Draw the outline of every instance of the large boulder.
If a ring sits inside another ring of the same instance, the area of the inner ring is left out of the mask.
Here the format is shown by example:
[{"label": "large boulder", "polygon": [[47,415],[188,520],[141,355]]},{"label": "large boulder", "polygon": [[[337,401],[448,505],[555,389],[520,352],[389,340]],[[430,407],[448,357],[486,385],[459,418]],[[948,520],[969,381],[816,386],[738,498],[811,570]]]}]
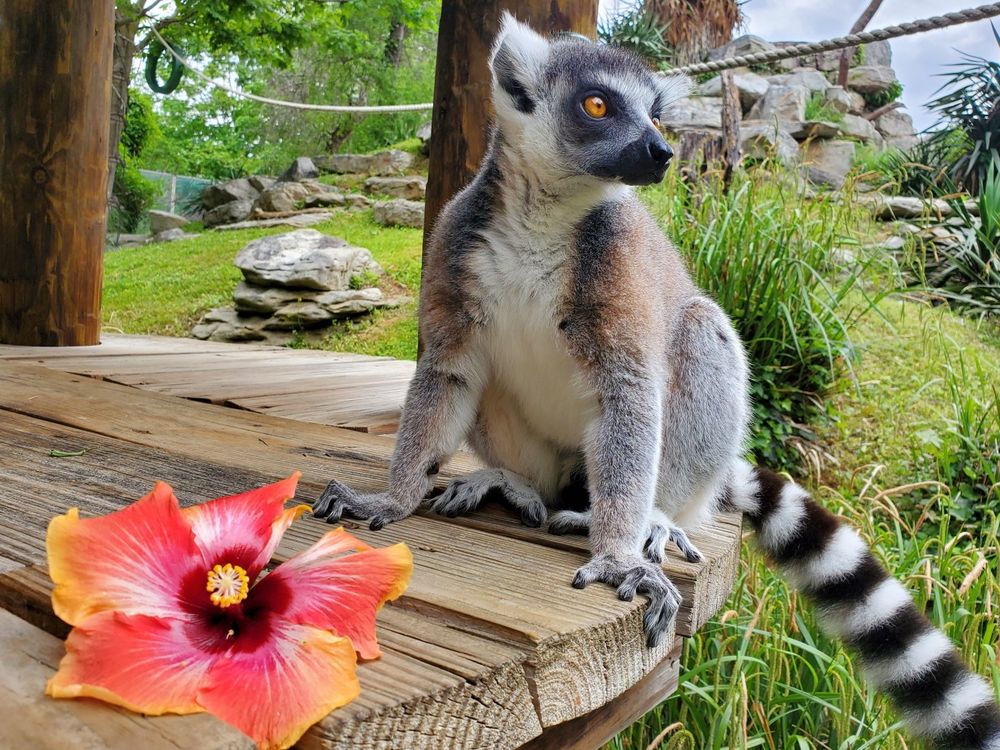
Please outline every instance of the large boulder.
[{"label": "large boulder", "polygon": [[285,182],[301,182],[302,180],[315,178],[319,176],[319,171],[311,159],[304,156],[300,156],[294,160],[292,164],[277,179],[278,183]]},{"label": "large boulder", "polygon": [[661,116],[661,123],[664,128],[676,132],[695,129],[721,129],[722,101],[719,97],[693,96],[671,105],[666,113]]},{"label": "large boulder", "polygon": [[369,272],[381,274],[382,270],[367,249],[350,245],[341,238],[329,236],[312,229],[304,229],[284,234],[262,238],[251,242],[237,254],[236,264],[248,282],[260,286],[273,286],[325,290],[344,290],[349,288],[351,277]]},{"label": "large boulder", "polygon": [[175,229],[180,229],[187,225],[190,221],[187,217],[169,212],[156,210],[151,210],[148,212],[150,223],[150,230],[153,235]]},{"label": "large boulder", "polygon": [[766,80],[772,86],[800,87],[811,93],[824,93],[830,86],[830,82],[823,74],[814,69],[802,68],[789,73],[769,76]]},{"label": "large boulder", "polygon": [[376,223],[385,226],[399,226],[420,228],[424,227],[424,203],[402,199],[396,199],[373,204],[373,217]]},{"label": "large boulder", "polygon": [[804,148],[803,161],[808,179],[814,184],[823,185],[839,188],[843,185],[854,163],[856,145],[853,141],[831,140],[817,140],[808,143]]},{"label": "large boulder", "polygon": [[265,191],[275,183],[275,179],[270,177],[255,175],[247,178],[251,186],[259,192]]},{"label": "large boulder", "polygon": [[797,142],[789,133],[772,122],[756,122],[746,121],[740,126],[741,152],[748,158],[764,159],[775,158],[785,166],[794,166],[799,160],[799,148]]},{"label": "large boulder", "polygon": [[842,120],[839,124],[841,131],[844,136],[862,141],[862,142],[880,146],[884,143],[884,139],[871,122],[865,118],[850,114],[845,114]]},{"label": "large boulder", "polygon": [[[836,86],[830,86],[825,90],[822,101],[824,106],[841,113],[848,113],[855,107],[855,101],[851,92],[848,92],[844,87]],[[862,106],[865,105],[862,98]]]},{"label": "large boulder", "polygon": [[861,198],[862,202],[870,204],[875,219],[882,221],[891,221],[901,219],[918,219],[928,217],[946,218],[954,211],[947,201],[937,199],[929,201],[917,197],[899,196],[886,196],[879,194],[875,194],[870,197]]},{"label": "large boulder", "polygon": [[807,90],[799,86],[793,86],[771,85],[765,95],[752,108],[747,119],[753,120],[802,122],[805,118],[805,111],[807,100]]},{"label": "large boulder", "polygon": [[207,211],[228,203],[239,201],[253,201],[257,198],[259,191],[245,178],[240,178],[209,186],[203,192],[201,198],[202,205]]},{"label": "large boulder", "polygon": [[192,329],[192,335],[197,339],[234,342],[249,342],[264,341],[269,337],[262,331],[266,318],[259,316],[245,316],[230,308],[217,308],[205,314],[200,322]]},{"label": "large boulder", "polygon": [[421,176],[407,176],[403,177],[370,177],[365,181],[364,186],[367,191],[410,200],[423,200],[426,193],[427,179]]},{"label": "large boulder", "polygon": [[399,150],[389,150],[370,155],[343,154],[335,155],[326,155],[314,158],[314,163],[321,171],[342,174],[367,174],[385,176],[400,174],[413,165],[414,158],[412,154]]},{"label": "large boulder", "polygon": [[239,199],[217,206],[206,213],[203,218],[204,225],[210,227],[242,221],[249,217],[254,207],[253,199]]},{"label": "large boulder", "polygon": [[841,132],[840,126],[836,123],[820,120],[811,120],[811,121],[783,123],[787,129],[789,134],[797,141],[805,141],[811,139],[826,139],[835,138],[839,136]]},{"label": "large boulder", "polygon": [[255,207],[260,211],[272,213],[281,213],[294,211],[309,195],[309,190],[300,182],[283,182],[279,181],[259,195]]},{"label": "large boulder", "polygon": [[863,94],[875,94],[888,91],[897,80],[895,72],[890,67],[874,66],[862,66],[850,70],[848,78],[848,88]]},{"label": "large boulder", "polygon": [[[748,112],[753,106],[767,91],[770,85],[765,78],[747,70],[742,70],[733,73],[733,81],[738,93],[743,111]],[[721,97],[722,93],[722,76],[717,76],[702,84],[698,91],[701,96]]]},{"label": "large boulder", "polygon": [[376,287],[369,288],[325,291],[268,287],[260,287],[240,281],[234,292],[235,307],[238,312],[249,315],[260,315],[278,318],[279,329],[286,324],[327,322],[336,318],[366,313],[378,307],[395,306],[397,301],[384,298],[382,291]]},{"label": "large boulder", "polygon": [[873,42],[863,45],[863,58],[865,66],[872,66],[888,68],[892,67],[892,49],[889,41],[882,41],[878,42]]},{"label": "large boulder", "polygon": [[734,39],[725,45],[710,52],[709,59],[714,61],[726,58],[771,51],[777,49],[775,45],[758,36],[748,34]]},{"label": "large boulder", "polygon": [[913,147],[918,141],[912,119],[910,115],[896,109],[885,114],[878,118],[875,125],[879,133],[885,138],[887,145],[905,150]]}]

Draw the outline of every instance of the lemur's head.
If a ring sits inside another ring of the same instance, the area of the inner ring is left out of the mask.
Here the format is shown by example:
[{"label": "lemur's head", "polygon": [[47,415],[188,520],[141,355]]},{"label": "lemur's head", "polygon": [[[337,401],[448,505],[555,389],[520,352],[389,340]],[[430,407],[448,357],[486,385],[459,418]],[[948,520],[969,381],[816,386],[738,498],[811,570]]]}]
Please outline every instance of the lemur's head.
[{"label": "lemur's head", "polygon": [[662,180],[673,153],[657,128],[657,120],[670,105],[688,94],[691,82],[684,76],[666,77],[652,73],[638,57],[622,49],[571,38],[547,40],[505,12],[490,62],[493,78],[493,99],[499,130],[534,167],[554,176],[588,175],[599,179],[635,185],[651,184]]}]

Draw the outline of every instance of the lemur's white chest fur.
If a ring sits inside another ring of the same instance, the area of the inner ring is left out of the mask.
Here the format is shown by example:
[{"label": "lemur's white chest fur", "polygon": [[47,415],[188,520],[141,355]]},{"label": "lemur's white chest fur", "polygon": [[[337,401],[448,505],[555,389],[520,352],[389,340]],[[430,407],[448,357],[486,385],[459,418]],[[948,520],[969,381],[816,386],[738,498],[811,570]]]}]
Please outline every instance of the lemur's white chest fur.
[{"label": "lemur's white chest fur", "polygon": [[501,389],[513,400],[509,407],[517,409],[537,434],[565,449],[577,450],[582,444],[587,427],[597,415],[597,395],[568,348],[559,328],[560,306],[571,270],[575,224],[598,203],[621,194],[620,188],[602,186],[600,190],[574,191],[569,198],[540,194],[524,183],[506,193],[503,208],[483,235],[489,246],[476,256],[473,266],[481,286],[489,324],[483,330],[485,350],[489,359],[491,387]]}]

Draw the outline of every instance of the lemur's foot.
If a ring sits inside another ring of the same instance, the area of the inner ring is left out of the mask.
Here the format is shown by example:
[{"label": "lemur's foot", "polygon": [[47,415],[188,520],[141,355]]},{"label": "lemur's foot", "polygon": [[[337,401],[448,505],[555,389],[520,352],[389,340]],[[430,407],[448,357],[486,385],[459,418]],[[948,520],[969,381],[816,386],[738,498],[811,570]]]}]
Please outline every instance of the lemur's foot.
[{"label": "lemur's foot", "polygon": [[547,511],[544,503],[536,491],[517,476],[508,471],[500,469],[484,469],[454,480],[443,493],[433,501],[432,510],[437,513],[449,517],[454,517],[474,511],[479,507],[489,494],[495,492],[502,496],[503,500],[519,512],[523,524],[532,527],[539,527],[546,519]]},{"label": "lemur's foot", "polygon": [[668,541],[673,542],[678,548],[688,562],[696,563],[702,560],[703,556],[694,544],[690,541],[685,532],[674,524],[660,511],[654,510],[643,552],[646,558],[655,563],[662,563],[667,555],[665,549]]},{"label": "lemur's foot", "polygon": [[549,533],[556,535],[576,534],[587,535],[589,531],[591,520],[591,511],[581,511],[563,510],[553,514],[548,529]]},{"label": "lemur's foot", "polygon": [[644,626],[649,647],[657,646],[667,631],[680,606],[681,596],[674,584],[668,579],[659,565],[649,562],[637,555],[622,557],[602,555],[594,558],[578,570],[573,581],[573,587],[582,588],[593,582],[602,582],[616,587],[619,598],[625,601],[632,601],[637,593],[647,596],[649,602],[644,618]]},{"label": "lemur's foot", "polygon": [[369,528],[374,531],[382,529],[386,524],[406,518],[414,509],[385,493],[360,494],[346,485],[336,480],[332,480],[312,506],[314,517],[321,518],[332,524],[339,523],[343,517],[361,520],[370,519]]}]

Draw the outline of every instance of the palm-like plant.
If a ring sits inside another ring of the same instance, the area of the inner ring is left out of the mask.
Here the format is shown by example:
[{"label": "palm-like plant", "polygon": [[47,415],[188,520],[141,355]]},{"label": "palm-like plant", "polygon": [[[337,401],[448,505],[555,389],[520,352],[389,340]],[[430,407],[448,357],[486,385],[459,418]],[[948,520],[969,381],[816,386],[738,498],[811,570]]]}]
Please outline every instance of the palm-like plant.
[{"label": "palm-like plant", "polygon": [[[975,194],[985,179],[992,164],[1000,170],[1000,62],[965,54],[963,62],[952,65],[953,71],[945,74],[946,82],[939,90],[940,96],[926,105],[940,116],[942,122],[930,137],[932,143],[953,137],[952,133],[957,130],[965,134],[969,147],[950,164],[950,176],[957,185]],[[994,34],[1000,47],[1000,34],[994,26]]]}]

